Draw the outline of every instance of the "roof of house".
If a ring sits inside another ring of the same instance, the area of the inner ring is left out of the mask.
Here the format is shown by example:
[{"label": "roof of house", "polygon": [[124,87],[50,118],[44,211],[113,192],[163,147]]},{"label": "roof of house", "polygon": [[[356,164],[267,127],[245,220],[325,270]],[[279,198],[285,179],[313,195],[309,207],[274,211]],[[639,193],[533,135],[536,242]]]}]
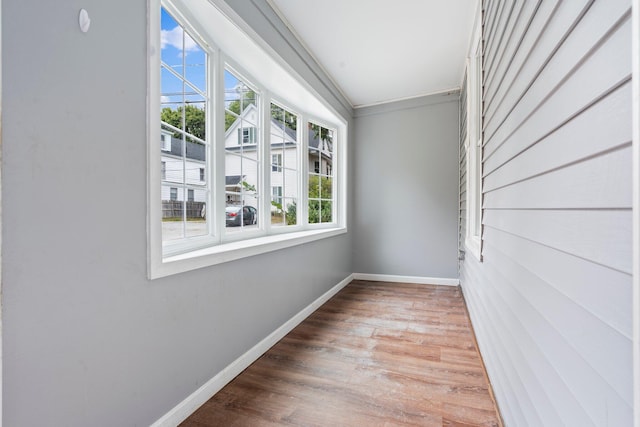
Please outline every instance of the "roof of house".
[{"label": "roof of house", "polygon": [[225,185],[228,186],[232,186],[239,185],[242,180],[243,176],[241,175],[228,175],[230,176],[225,176]]},{"label": "roof of house", "polygon": [[[186,139],[186,158],[193,160],[206,161],[206,154],[205,145],[192,141]],[[182,140],[178,138],[171,136],[171,150],[167,151],[163,150],[164,153],[174,155],[180,157],[182,156]]]}]

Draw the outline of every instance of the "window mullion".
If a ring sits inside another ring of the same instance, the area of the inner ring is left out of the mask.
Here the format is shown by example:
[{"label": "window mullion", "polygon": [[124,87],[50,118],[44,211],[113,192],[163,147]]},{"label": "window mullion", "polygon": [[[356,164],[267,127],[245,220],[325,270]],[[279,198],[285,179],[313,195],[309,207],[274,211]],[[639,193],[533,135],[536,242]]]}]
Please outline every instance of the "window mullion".
[{"label": "window mullion", "polygon": [[308,206],[309,202],[308,197],[308,176],[309,172],[308,157],[308,136],[309,132],[307,131],[309,122],[306,114],[300,114],[300,125],[298,128],[298,137],[301,142],[299,159],[301,167],[299,180],[301,191],[300,197],[299,222],[304,228],[308,228]]},{"label": "window mullion", "polygon": [[217,49],[213,62],[213,69],[210,77],[214,82],[213,89],[213,106],[212,110],[215,133],[214,138],[211,144],[213,148],[213,169],[211,173],[214,191],[212,191],[211,200],[214,214],[212,226],[218,242],[224,240],[225,224],[225,202],[226,198],[225,189],[225,104],[224,81],[224,59],[221,52]]},{"label": "window mullion", "polygon": [[272,174],[271,161],[271,94],[266,90],[262,88],[262,93],[259,99],[262,113],[261,120],[261,134],[262,148],[259,152],[260,156],[260,161],[258,166],[260,175],[262,179],[260,193],[262,197],[259,209],[263,212],[259,214],[259,218],[262,218],[263,229],[268,233],[271,231],[271,176]]}]

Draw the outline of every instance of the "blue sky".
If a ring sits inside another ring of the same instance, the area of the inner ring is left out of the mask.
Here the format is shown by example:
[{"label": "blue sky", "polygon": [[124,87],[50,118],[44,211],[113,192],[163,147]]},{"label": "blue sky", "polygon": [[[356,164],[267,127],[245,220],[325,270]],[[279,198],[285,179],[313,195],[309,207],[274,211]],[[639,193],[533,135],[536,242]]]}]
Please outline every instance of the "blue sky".
[{"label": "blue sky", "polygon": [[[206,93],[206,52],[187,34],[183,34],[183,29],[177,22],[163,7],[161,13],[161,55],[162,61],[202,92]],[[174,76],[168,71],[163,69],[161,75],[162,83],[162,98],[163,106],[177,107],[183,100],[182,94],[183,88],[182,80]],[[225,90],[228,101],[239,82],[230,72],[225,72]],[[185,84],[186,100],[191,103],[200,103],[205,100],[200,96],[193,94],[193,89]]]}]

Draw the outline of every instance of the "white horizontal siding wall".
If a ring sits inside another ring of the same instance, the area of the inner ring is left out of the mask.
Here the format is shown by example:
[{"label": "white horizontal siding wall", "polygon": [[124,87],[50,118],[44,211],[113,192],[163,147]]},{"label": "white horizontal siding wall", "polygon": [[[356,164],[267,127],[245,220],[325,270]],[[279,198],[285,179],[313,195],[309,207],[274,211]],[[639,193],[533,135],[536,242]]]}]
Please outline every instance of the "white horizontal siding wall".
[{"label": "white horizontal siding wall", "polygon": [[484,69],[483,226],[483,263],[468,255],[461,265],[461,283],[501,412],[507,426],[630,426],[633,419],[632,349],[631,96],[631,6],[628,0],[519,1],[485,0],[483,6]]}]

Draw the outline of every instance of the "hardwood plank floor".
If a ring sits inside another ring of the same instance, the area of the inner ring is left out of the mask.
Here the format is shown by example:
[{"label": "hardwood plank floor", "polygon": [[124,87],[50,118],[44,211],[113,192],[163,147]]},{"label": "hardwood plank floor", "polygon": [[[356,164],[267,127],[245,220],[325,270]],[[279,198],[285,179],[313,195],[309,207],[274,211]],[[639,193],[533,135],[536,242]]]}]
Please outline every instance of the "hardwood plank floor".
[{"label": "hardwood plank floor", "polygon": [[352,282],[297,327],[187,419],[182,426],[418,426],[502,426],[491,396],[483,365],[478,353],[461,291],[455,287],[361,281]]}]

